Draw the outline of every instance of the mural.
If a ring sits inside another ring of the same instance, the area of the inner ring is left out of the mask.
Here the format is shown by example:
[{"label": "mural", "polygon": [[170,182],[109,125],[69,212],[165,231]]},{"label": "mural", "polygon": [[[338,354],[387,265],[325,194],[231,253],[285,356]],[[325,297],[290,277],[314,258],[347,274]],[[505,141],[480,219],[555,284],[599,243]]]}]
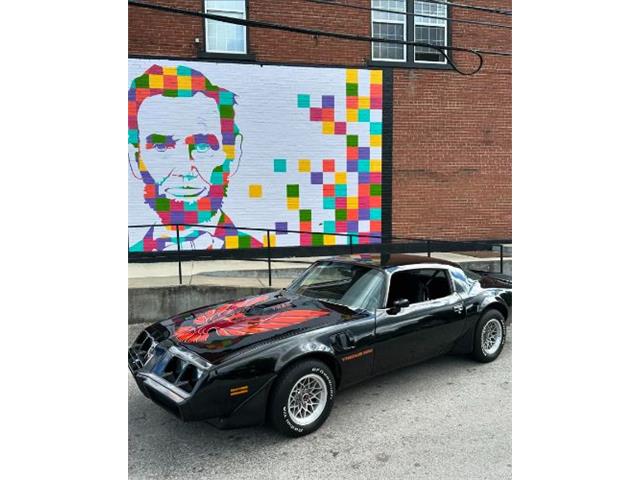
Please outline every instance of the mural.
[{"label": "mural", "polygon": [[[129,229],[129,250],[135,252],[177,250],[178,237],[181,249],[261,248],[269,243],[273,246],[315,246],[347,244],[349,239],[335,234],[381,235],[382,137],[382,72],[378,70],[294,67],[130,59],[128,105],[129,225],[155,225]],[[354,238],[353,243],[379,243],[379,238]],[[273,232],[268,240],[265,232],[251,228],[268,228]],[[286,233],[288,229],[314,233]]]}]

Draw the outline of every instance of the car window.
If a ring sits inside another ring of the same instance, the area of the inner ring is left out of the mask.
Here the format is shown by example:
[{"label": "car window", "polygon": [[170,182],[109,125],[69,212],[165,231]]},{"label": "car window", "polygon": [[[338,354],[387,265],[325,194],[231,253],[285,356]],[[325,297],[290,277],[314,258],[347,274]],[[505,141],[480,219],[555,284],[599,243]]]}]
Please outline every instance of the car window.
[{"label": "car window", "polygon": [[385,276],[383,272],[377,269],[365,266],[338,262],[326,261],[316,263],[308,269],[296,280],[292,283],[288,290],[298,294],[331,301],[357,309],[361,308],[372,311],[381,306],[384,292]]},{"label": "car window", "polygon": [[406,270],[392,273],[387,307],[391,307],[396,300],[407,299],[410,304],[419,303],[445,297],[452,294],[451,284],[445,270],[441,269],[418,269],[414,270]]}]

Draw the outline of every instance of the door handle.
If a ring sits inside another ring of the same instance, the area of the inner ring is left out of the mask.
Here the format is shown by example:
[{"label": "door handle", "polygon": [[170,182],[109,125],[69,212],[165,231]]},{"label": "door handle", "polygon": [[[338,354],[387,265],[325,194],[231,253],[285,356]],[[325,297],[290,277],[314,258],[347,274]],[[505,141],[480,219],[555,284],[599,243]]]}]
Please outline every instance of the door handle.
[{"label": "door handle", "polygon": [[453,306],[453,309],[455,313],[462,313],[464,308],[465,307],[461,304],[458,304]]}]

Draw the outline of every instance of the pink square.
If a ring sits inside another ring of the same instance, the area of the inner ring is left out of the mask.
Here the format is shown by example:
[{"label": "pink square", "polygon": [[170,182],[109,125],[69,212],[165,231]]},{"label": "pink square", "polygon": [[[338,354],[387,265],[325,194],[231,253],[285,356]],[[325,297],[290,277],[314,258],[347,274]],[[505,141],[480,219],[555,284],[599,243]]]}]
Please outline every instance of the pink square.
[{"label": "pink square", "polygon": [[345,209],[347,204],[346,197],[336,197],[335,204],[336,208],[339,209]]},{"label": "pink square", "polygon": [[373,109],[382,109],[382,97],[372,97],[370,101],[370,108]]},{"label": "pink square", "polygon": [[322,119],[322,109],[320,108],[313,107],[311,108],[310,109],[310,121],[321,121]]},{"label": "pink square", "polygon": [[336,122],[335,125],[334,130],[334,134],[338,135],[342,135],[346,134],[346,122]]},{"label": "pink square", "polygon": [[339,233],[346,233],[347,229],[347,222],[345,221],[336,221],[336,232]]}]

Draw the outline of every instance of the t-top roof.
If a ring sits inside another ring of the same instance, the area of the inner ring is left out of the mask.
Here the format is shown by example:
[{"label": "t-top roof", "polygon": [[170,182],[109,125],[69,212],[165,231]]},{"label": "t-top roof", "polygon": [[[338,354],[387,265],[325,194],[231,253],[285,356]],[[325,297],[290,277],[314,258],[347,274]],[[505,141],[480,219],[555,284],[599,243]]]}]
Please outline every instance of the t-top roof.
[{"label": "t-top roof", "polygon": [[460,268],[459,264],[447,260],[419,255],[405,254],[357,254],[353,255],[347,255],[334,257],[326,260],[372,265],[386,269],[400,266],[416,264],[444,264]]}]

